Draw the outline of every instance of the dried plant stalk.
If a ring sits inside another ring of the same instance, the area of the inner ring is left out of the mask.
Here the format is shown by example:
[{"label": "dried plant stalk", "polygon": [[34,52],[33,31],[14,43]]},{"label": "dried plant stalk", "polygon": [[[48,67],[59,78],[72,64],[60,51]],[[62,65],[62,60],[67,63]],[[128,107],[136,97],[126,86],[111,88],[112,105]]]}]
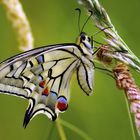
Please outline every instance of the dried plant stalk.
[{"label": "dried plant stalk", "polygon": [[21,3],[17,0],[1,0],[1,2],[4,6],[6,10],[8,18],[11,22],[15,31],[17,34],[18,41],[19,43],[19,47],[22,51],[26,51],[32,49],[33,47],[33,39],[31,31],[29,24],[29,23],[25,14],[22,7]]},{"label": "dried plant stalk", "polygon": [[97,50],[96,56],[99,61],[104,63],[106,65],[111,65],[112,63],[113,58],[106,54],[112,54],[112,50],[106,45],[102,45],[98,51]]},{"label": "dried plant stalk", "polygon": [[[94,23],[96,26],[97,27],[104,32],[105,36],[105,38],[104,38],[110,48],[113,48],[115,51],[122,52],[118,55],[112,55],[111,57],[119,60],[126,64],[131,66],[133,68],[140,72],[140,59],[138,59],[135,55],[129,48],[127,45],[118,34],[108,15],[104,8],[101,5],[98,0],[78,0],[79,3],[83,5],[86,9],[88,12],[89,10],[93,12],[92,18]],[[109,27],[111,28],[106,28]]]},{"label": "dried plant stalk", "polygon": [[[136,84],[134,79],[129,71],[127,66],[124,64],[117,61],[114,62],[113,60],[114,60],[111,56],[116,53],[118,53],[119,52],[115,52],[108,47],[107,45],[102,45],[99,50],[96,54],[97,59],[105,65],[109,66],[111,68],[112,65],[112,68],[115,64],[115,67],[111,69],[113,70],[112,71],[115,77],[117,87],[125,92],[127,100],[129,101],[131,105],[130,109],[133,114],[134,112],[135,119],[135,123],[139,136],[140,134],[140,90]],[[109,54],[111,55],[106,55]]]},{"label": "dried plant stalk", "polygon": [[[135,68],[135,63],[131,60],[126,57],[125,56],[123,52],[119,52],[115,50],[108,45],[103,45],[99,47],[99,50],[96,54],[97,61],[98,60],[101,62],[103,62],[103,65],[104,63],[107,69],[111,69],[112,71],[112,66],[114,67],[118,62],[122,62],[129,65],[130,62],[132,67],[133,65]],[[106,65],[107,64],[109,65]]]},{"label": "dried plant stalk", "polygon": [[124,90],[128,100],[129,100],[129,101],[131,105],[131,112],[133,112],[135,117],[135,122],[137,130],[140,136],[140,90],[136,84],[134,78],[133,78],[131,73],[129,71],[127,66],[121,63],[119,63],[113,70],[113,72],[115,76],[116,80],[116,84],[118,88]]}]

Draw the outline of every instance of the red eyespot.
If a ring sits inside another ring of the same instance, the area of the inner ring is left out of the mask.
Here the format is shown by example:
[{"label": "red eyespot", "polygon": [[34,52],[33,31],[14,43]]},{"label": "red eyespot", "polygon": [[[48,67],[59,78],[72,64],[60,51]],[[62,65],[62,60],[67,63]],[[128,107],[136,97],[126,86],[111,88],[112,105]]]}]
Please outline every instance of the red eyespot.
[{"label": "red eyespot", "polygon": [[68,107],[67,101],[65,97],[62,96],[57,99],[56,107],[61,111],[65,111]]}]

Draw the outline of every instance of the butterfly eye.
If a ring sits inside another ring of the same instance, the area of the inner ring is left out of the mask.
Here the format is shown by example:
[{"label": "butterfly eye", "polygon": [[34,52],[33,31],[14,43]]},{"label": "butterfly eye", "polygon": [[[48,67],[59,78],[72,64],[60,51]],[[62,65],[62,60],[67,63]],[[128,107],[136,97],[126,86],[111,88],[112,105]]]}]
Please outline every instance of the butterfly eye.
[{"label": "butterfly eye", "polygon": [[85,34],[82,33],[81,35],[81,39],[84,40],[86,39]]}]

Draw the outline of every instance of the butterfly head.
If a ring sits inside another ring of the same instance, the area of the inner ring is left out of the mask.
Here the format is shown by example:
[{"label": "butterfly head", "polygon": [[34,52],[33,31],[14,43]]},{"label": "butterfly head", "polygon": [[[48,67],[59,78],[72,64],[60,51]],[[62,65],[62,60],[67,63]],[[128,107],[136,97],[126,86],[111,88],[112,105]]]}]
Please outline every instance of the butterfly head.
[{"label": "butterfly head", "polygon": [[93,47],[94,47],[92,39],[85,33],[83,32],[81,32],[77,39],[76,43],[80,48],[81,46],[81,48],[85,54],[92,53]]}]

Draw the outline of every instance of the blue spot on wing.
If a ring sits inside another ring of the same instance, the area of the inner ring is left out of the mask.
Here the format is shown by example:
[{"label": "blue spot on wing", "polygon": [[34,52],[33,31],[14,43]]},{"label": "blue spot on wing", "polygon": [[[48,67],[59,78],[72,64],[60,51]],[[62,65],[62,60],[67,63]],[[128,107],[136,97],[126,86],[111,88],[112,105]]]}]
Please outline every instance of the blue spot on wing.
[{"label": "blue spot on wing", "polygon": [[59,96],[57,100],[58,102],[67,103],[67,99],[63,96],[60,96],[60,98]]},{"label": "blue spot on wing", "polygon": [[57,93],[53,91],[51,91],[51,96],[53,97],[57,97]]},{"label": "blue spot on wing", "polygon": [[43,63],[44,61],[44,57],[45,56],[41,55],[36,58],[38,62],[39,63]]},{"label": "blue spot on wing", "polygon": [[54,113],[55,111],[55,106],[57,99],[57,93],[53,91],[50,91],[50,93],[47,98],[48,98],[47,105],[46,106],[50,108]]}]

